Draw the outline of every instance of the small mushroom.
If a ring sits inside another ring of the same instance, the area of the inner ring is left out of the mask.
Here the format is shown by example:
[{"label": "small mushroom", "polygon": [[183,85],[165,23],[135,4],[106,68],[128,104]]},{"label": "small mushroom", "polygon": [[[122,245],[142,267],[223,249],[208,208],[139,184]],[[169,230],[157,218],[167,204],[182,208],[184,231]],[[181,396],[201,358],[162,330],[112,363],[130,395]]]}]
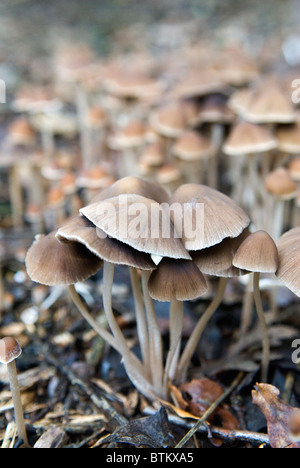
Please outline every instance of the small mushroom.
[{"label": "small mushroom", "polygon": [[236,267],[253,273],[253,291],[256,308],[263,336],[262,341],[263,345],[262,368],[262,381],[265,382],[267,381],[270,356],[270,344],[267,326],[264,313],[259,286],[260,274],[263,273],[276,273],[279,262],[276,244],[268,233],[264,231],[258,231],[248,236],[239,247],[233,259],[233,265]]},{"label": "small mushroom", "polygon": [[297,296],[300,297],[300,267],[299,269],[300,261],[300,227],[295,227],[282,235],[277,242],[278,253],[279,257],[279,266],[276,272],[276,277],[289,289]]},{"label": "small mushroom", "polygon": [[26,448],[30,447],[25,426],[23,410],[21,398],[20,390],[18,382],[16,365],[15,361],[20,355],[22,351],[18,343],[14,338],[10,337],[6,337],[0,340],[0,363],[5,364],[7,367],[8,374],[12,395],[14,406],[16,423],[19,436],[23,441]]},{"label": "small mushroom", "polygon": [[167,396],[168,386],[168,381],[174,380],[177,370],[177,364],[179,356],[183,325],[184,307],[184,302],[198,298],[207,291],[207,284],[203,275],[194,262],[190,260],[176,260],[168,258],[164,258],[150,275],[148,283],[148,287],[150,295],[153,299],[164,302],[170,302],[170,341],[169,350],[165,366],[164,383],[164,390]]}]

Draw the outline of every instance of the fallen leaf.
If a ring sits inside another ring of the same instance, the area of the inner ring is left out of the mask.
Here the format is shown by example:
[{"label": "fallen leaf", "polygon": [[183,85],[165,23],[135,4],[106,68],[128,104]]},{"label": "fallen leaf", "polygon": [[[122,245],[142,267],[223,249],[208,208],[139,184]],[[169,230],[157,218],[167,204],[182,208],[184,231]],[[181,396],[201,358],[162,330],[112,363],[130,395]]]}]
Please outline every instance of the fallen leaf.
[{"label": "fallen leaf", "polygon": [[136,447],[146,446],[152,448],[165,448],[174,446],[174,440],[169,427],[168,419],[166,410],[162,407],[158,412],[153,415],[131,421],[114,431],[106,440],[106,442],[116,442],[130,444]]},{"label": "fallen leaf", "polygon": [[252,391],[252,400],[254,404],[258,406],[266,418],[269,438],[271,447],[274,448],[300,448],[300,439],[299,441],[300,426],[299,409],[292,407],[279,398],[280,392],[278,388],[269,384],[258,383]]}]

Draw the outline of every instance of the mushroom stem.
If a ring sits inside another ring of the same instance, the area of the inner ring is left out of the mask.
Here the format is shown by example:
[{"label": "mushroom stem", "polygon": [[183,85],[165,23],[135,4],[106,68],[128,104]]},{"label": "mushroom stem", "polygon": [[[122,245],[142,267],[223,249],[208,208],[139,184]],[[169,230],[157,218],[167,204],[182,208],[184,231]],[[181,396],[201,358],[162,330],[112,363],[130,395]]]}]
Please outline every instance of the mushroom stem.
[{"label": "mushroom stem", "polygon": [[131,351],[114,316],[112,308],[112,303],[111,299],[114,274],[114,264],[104,261],[103,268],[103,304],[105,313],[110,327],[114,336],[118,343],[120,353],[123,359],[125,369],[129,378],[138,390],[144,395],[152,400],[154,399],[155,393],[151,384],[147,379],[145,370],[139,360]]},{"label": "mushroom stem", "polygon": [[223,299],[226,287],[228,282],[228,278],[220,277],[219,282],[218,289],[215,297],[199,320],[190,337],[186,345],[181,357],[179,361],[177,372],[177,381],[183,381],[185,377],[189,363],[195,351],[202,334],[207,324],[219,306]]},{"label": "mushroom stem", "polygon": [[14,406],[15,417],[19,438],[22,439],[26,448],[30,448],[30,443],[29,445],[24,419],[23,408],[21,398],[20,390],[18,382],[16,364],[14,360],[7,364],[7,368],[10,385]]},{"label": "mushroom stem", "polygon": [[268,329],[264,312],[261,297],[259,285],[260,276],[260,272],[255,272],[253,278],[253,291],[256,308],[258,317],[262,331],[262,343],[263,347],[262,360],[262,366],[261,377],[263,383],[267,381],[268,370],[270,359],[270,342],[268,333]]},{"label": "mushroom stem", "polygon": [[173,300],[170,305],[170,344],[165,367],[164,384],[165,390],[167,394],[168,381],[172,381],[175,377],[176,373],[181,341],[183,325],[184,310],[183,301]]},{"label": "mushroom stem", "polygon": [[145,304],[146,313],[148,324],[149,335],[150,355],[150,360],[151,368],[152,380],[154,387],[158,393],[162,396],[163,392],[163,358],[162,341],[161,334],[157,320],[156,314],[154,306],[153,300],[150,295],[148,289],[148,282],[151,272],[147,271],[142,271],[142,282],[143,292]]},{"label": "mushroom stem", "polygon": [[131,282],[135,305],[136,316],[137,332],[139,339],[143,363],[144,363],[149,374],[150,372],[150,366],[149,343],[149,337],[144,307],[144,301],[139,279],[138,274],[136,268],[131,267],[129,268],[130,272]]},{"label": "mushroom stem", "polygon": [[117,342],[111,334],[104,328],[95,321],[88,311],[85,305],[81,299],[74,286],[73,285],[68,286],[68,290],[74,303],[79,311],[83,317],[96,332],[100,336],[111,346],[119,352],[119,346]]}]

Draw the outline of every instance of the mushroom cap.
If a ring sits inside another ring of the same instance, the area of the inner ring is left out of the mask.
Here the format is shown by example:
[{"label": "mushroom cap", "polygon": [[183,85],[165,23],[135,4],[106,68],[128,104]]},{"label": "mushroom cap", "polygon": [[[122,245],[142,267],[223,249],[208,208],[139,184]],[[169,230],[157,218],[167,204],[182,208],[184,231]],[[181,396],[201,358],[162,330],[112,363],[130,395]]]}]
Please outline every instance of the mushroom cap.
[{"label": "mushroom cap", "polygon": [[0,363],[4,364],[8,364],[16,359],[21,355],[22,351],[22,350],[19,344],[15,338],[11,337],[6,337],[0,340]]},{"label": "mushroom cap", "polygon": [[300,156],[295,156],[293,160],[289,163],[288,170],[290,174],[290,175],[294,181],[299,181],[300,179]]},{"label": "mushroom cap", "polygon": [[112,138],[113,144],[118,149],[122,150],[135,147],[140,146],[145,142],[145,138],[146,126],[142,121],[138,120],[133,120],[126,125],[122,128],[120,128]]},{"label": "mushroom cap", "polygon": [[295,121],[296,117],[295,111],[291,99],[281,88],[277,83],[264,83],[254,89],[238,90],[229,101],[230,107],[246,120],[253,123],[290,123]]},{"label": "mushroom cap", "polygon": [[94,203],[80,209],[80,213],[90,220],[94,225],[104,231],[107,235],[128,245],[139,251],[163,257],[191,259],[183,245],[170,218],[168,204],[161,204],[148,198],[139,195],[125,194],[102,201],[98,203]]},{"label": "mushroom cap", "polygon": [[[185,209],[190,211],[188,219],[190,220],[187,226],[186,220],[178,215],[178,209],[171,210],[171,219],[175,226],[177,233],[182,233],[181,237],[186,249],[190,251],[199,250],[210,247],[219,243],[224,239],[228,237],[237,237],[250,223],[250,219],[246,213],[232,200],[224,194],[207,186],[198,184],[183,184],[175,191],[169,201],[169,204],[175,208],[177,203]],[[202,206],[204,210],[200,216],[201,219],[196,220],[197,212],[197,208]],[[200,228],[196,233],[196,228]]]},{"label": "mushroom cap", "polygon": [[168,105],[154,110],[150,116],[149,119],[150,124],[155,131],[161,135],[171,138],[176,138],[186,129],[187,125],[186,119],[181,109],[180,105],[174,104],[172,105]]},{"label": "mushroom cap", "polygon": [[235,267],[252,272],[269,273],[275,273],[277,270],[279,261],[278,258],[278,253],[276,245],[274,241],[268,233],[264,231],[258,231],[251,234],[245,239],[236,252],[232,262]]},{"label": "mushroom cap", "polygon": [[83,216],[78,216],[66,222],[63,226],[59,228],[56,234],[56,238],[61,242],[75,241],[81,243],[94,254],[104,260],[116,264],[130,266],[144,270],[151,270],[156,268],[156,267],[150,255],[143,252],[140,252],[125,244],[115,239],[109,237],[100,229]]},{"label": "mushroom cap", "polygon": [[189,260],[176,260],[167,258],[163,258],[156,269],[151,274],[148,283],[148,287],[150,295],[153,299],[164,302],[169,302],[173,300],[183,301],[196,299],[202,295],[207,291],[207,284],[203,275],[195,263]]},{"label": "mushroom cap", "polygon": [[279,259],[279,266],[277,270],[276,275],[280,281],[296,295],[300,298],[300,227],[296,227],[288,231],[279,238],[277,244]]},{"label": "mushroom cap", "polygon": [[240,235],[235,238],[226,238],[220,243],[211,247],[197,251],[191,253],[193,260],[200,270],[205,274],[220,277],[228,277],[240,276],[248,272],[235,267],[232,263],[235,253],[244,240],[250,235],[250,231],[246,228]]},{"label": "mushroom cap", "polygon": [[270,193],[284,200],[288,200],[297,197],[297,186],[290,173],[285,167],[280,167],[275,169],[267,175],[264,181],[264,185],[266,190]]},{"label": "mushroom cap", "polygon": [[231,156],[267,151],[273,149],[277,146],[277,141],[269,131],[265,127],[248,122],[242,122],[237,123],[232,129],[223,146],[223,152]]},{"label": "mushroom cap", "polygon": [[300,123],[298,120],[295,124],[279,126],[276,132],[276,136],[278,141],[278,149],[283,152],[295,154],[299,154],[300,150]]},{"label": "mushroom cap", "polygon": [[91,199],[91,204],[94,203],[123,194],[135,194],[143,196],[154,200],[158,202],[158,203],[167,202],[169,198],[169,195],[166,190],[157,183],[141,178],[133,176],[128,176],[118,180],[108,187],[101,191]]},{"label": "mushroom cap", "polygon": [[25,263],[28,275],[35,282],[50,286],[57,285],[69,285],[74,284],[79,281],[84,281],[97,272],[102,267],[103,262],[99,257],[95,255],[82,244],[78,242],[74,242],[60,243],[55,236],[57,231],[53,231],[47,235],[38,235],[26,254]]},{"label": "mushroom cap", "polygon": [[177,139],[172,148],[172,152],[175,156],[184,161],[198,161],[202,159],[206,159],[212,156],[213,152],[213,147],[208,139],[203,136],[198,132],[194,130],[187,130]]}]

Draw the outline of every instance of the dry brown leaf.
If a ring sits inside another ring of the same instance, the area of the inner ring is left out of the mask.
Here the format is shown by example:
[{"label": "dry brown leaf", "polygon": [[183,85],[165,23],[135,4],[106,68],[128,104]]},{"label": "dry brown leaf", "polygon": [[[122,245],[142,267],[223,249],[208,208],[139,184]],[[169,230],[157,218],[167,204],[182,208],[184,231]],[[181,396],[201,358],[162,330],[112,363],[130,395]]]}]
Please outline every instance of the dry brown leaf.
[{"label": "dry brown leaf", "polygon": [[266,417],[270,445],[274,448],[300,448],[299,429],[299,409],[290,406],[282,400],[278,398],[280,393],[279,389],[269,384],[258,383],[252,393],[253,403],[257,405]]},{"label": "dry brown leaf", "polygon": [[[214,381],[207,378],[201,379],[194,379],[177,387],[173,385],[170,388],[171,396],[176,404],[172,404],[169,402],[161,401],[162,404],[178,416],[185,419],[199,419],[204,413],[224,392],[223,387]],[[231,412],[227,404],[223,403],[222,402],[206,421],[215,426],[230,430],[234,430],[238,429],[238,421]],[[218,446],[222,444],[222,441],[212,437],[211,441],[213,444]]]}]

